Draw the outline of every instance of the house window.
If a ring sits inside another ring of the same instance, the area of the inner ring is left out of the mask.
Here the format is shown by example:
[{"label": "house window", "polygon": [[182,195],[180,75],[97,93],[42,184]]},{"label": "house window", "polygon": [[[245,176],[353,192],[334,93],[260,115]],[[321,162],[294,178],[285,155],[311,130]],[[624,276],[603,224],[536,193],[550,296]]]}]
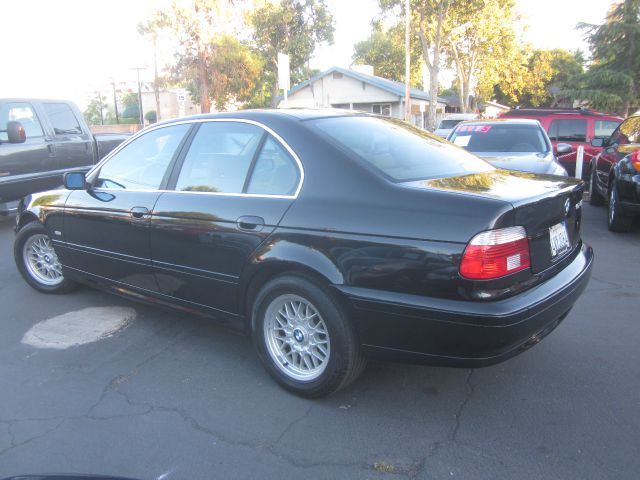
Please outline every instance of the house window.
[{"label": "house window", "polygon": [[372,104],[371,109],[372,113],[388,117],[391,117],[391,104]]}]

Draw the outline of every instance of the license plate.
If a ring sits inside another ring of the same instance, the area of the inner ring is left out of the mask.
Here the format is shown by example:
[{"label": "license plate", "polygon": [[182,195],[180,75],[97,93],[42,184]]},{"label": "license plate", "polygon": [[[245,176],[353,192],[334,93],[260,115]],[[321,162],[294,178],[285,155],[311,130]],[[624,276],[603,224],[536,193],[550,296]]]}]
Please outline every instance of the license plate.
[{"label": "license plate", "polygon": [[565,222],[562,222],[553,226],[549,228],[551,254],[552,258],[556,257],[568,251],[571,247],[566,227]]}]

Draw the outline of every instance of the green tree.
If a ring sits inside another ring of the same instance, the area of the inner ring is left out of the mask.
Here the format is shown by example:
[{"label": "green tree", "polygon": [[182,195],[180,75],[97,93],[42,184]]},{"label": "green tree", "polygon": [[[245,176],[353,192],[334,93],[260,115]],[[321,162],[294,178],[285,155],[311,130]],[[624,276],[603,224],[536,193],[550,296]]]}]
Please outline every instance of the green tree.
[{"label": "green tree", "polygon": [[332,43],[334,30],[333,19],[326,5],[324,0],[281,0],[277,3],[266,3],[249,14],[249,22],[253,29],[253,39],[257,49],[263,57],[264,63],[261,81],[268,84],[270,91],[270,102],[272,107],[276,107],[276,98],[278,94],[277,75],[277,53],[283,53],[289,55],[291,80],[294,84],[311,77],[308,63],[317,45],[323,42]]},{"label": "green tree", "polygon": [[[244,102],[250,100],[253,96],[260,77],[260,73],[263,66],[261,57],[249,47],[230,35],[221,35],[214,38],[210,49],[211,57],[206,69],[207,83],[209,85],[208,96],[218,110],[224,110],[229,102],[236,101]],[[184,79],[182,83],[197,102],[200,98],[199,86],[193,79],[197,78],[201,71],[197,62],[192,57],[185,57],[172,68],[176,77]]]},{"label": "green tree", "polygon": [[202,113],[208,113],[211,107],[210,84],[212,71],[211,66],[215,44],[215,38],[223,32],[230,19],[232,12],[230,0],[193,0],[187,4],[173,0],[169,7],[159,11],[142,27],[148,24],[150,31],[157,32],[165,29],[172,33],[179,46],[179,50],[176,54],[178,68],[173,71],[178,74],[188,72],[190,76],[184,80],[195,89],[194,96],[200,103]]},{"label": "green tree", "polygon": [[[449,63],[456,70],[460,108],[464,113],[470,110],[469,97],[475,93],[477,97],[486,88],[479,82],[490,80],[487,76],[481,77],[480,72],[501,72],[509,69],[519,47],[514,27],[518,19],[514,11],[514,0],[463,0],[456,3],[456,7],[449,10],[448,22],[451,26],[447,34],[445,49]],[[481,86],[476,92],[473,87],[474,82]]]},{"label": "green tree", "polygon": [[623,0],[625,1],[613,3],[603,25],[581,24],[577,26],[585,31],[591,49],[592,64],[586,73],[576,78],[566,93],[574,98],[588,101],[591,106],[598,109],[617,111],[625,116],[640,105],[640,0]]},{"label": "green tree", "polygon": [[[427,121],[427,128],[432,129],[436,127],[436,114],[439,83],[439,74],[447,40],[454,26],[455,10],[465,8],[467,0],[410,0],[410,11],[412,28],[419,39],[423,60],[429,72],[429,107]],[[404,19],[404,0],[379,0],[379,4],[383,12],[388,15],[395,16],[401,15]]]},{"label": "green tree", "polygon": [[139,124],[139,119],[140,115],[139,110],[139,105],[138,94],[135,92],[131,92],[123,94],[121,101],[124,107],[122,114],[122,118],[137,119]]},{"label": "green tree", "polygon": [[[404,64],[405,60],[404,27],[401,23],[386,30],[383,29],[381,22],[374,22],[371,35],[366,39],[354,45],[354,53],[352,57],[354,63],[372,65],[376,75],[395,81],[404,82],[405,72]],[[421,54],[418,37],[412,38],[411,63],[411,76],[410,83],[415,86],[421,84]]]},{"label": "green tree", "polygon": [[90,100],[84,112],[84,116],[87,122],[91,125],[99,125],[108,123],[109,119],[109,111],[106,97],[98,94]]},{"label": "green tree", "polygon": [[154,65],[154,76],[153,87],[156,105],[156,117],[152,123],[154,123],[161,119],[160,114],[160,89],[164,81],[158,74],[157,45],[158,37],[162,29],[162,24],[159,18],[155,17],[145,22],[140,22],[137,27],[138,32],[140,35],[150,37],[153,45]]},{"label": "green tree", "polygon": [[519,96],[518,104],[525,107],[555,107],[564,97],[561,92],[565,90],[570,80],[583,72],[580,52],[572,53],[566,50],[558,49],[550,50],[534,50],[529,57],[526,79]]}]

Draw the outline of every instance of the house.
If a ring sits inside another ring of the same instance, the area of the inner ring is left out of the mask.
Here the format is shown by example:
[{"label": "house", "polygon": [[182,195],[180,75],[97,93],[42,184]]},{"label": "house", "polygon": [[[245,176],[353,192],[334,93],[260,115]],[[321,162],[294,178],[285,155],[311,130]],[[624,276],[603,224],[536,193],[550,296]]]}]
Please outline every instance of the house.
[{"label": "house", "polygon": [[[333,67],[291,88],[288,92],[288,107],[315,108],[339,108],[369,112],[396,118],[404,118],[405,92],[405,85],[400,82],[393,81],[373,75],[373,68],[369,66],[353,66],[352,69]],[[410,92],[412,121],[415,125],[423,127],[429,104],[429,94],[419,89],[412,88]],[[440,115],[444,112],[445,104],[442,100],[438,98],[437,111]],[[281,108],[285,107],[283,98],[277,107]]]}]

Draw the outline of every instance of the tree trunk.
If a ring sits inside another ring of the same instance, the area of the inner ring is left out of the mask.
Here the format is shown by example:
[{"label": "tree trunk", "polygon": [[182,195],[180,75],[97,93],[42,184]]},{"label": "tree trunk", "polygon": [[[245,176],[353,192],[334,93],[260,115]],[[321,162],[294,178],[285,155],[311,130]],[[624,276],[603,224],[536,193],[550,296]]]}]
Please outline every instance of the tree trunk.
[{"label": "tree trunk", "polygon": [[210,113],[211,105],[211,101],[209,95],[209,81],[207,71],[207,57],[205,53],[198,44],[198,67],[199,87],[200,101],[201,113]]},{"label": "tree trunk", "polygon": [[272,60],[272,64],[274,69],[274,80],[271,86],[271,108],[277,108],[278,104],[277,98],[279,94],[280,89],[278,83],[278,70],[277,53],[276,58]]}]

